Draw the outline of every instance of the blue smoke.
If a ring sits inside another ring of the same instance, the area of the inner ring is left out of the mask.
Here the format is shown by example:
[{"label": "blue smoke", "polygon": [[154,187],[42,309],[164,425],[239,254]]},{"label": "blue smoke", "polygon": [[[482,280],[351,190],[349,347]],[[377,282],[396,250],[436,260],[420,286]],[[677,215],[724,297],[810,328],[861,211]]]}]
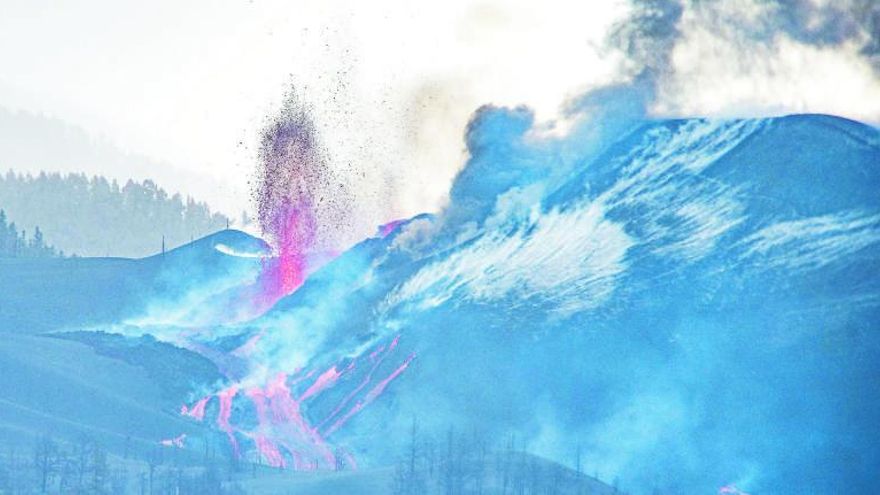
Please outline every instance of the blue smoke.
[{"label": "blue smoke", "polygon": [[[638,102],[646,100],[642,91],[615,88],[587,96],[574,128],[566,135],[542,134],[527,109],[483,108],[467,128],[469,162],[454,182],[449,209],[436,219],[409,223],[390,239],[369,271],[372,282],[351,293],[356,324],[335,327],[336,334],[374,340],[396,334],[420,357],[397,386],[394,403],[375,409],[352,426],[351,442],[382,429],[390,435],[415,415],[428,431],[441,432],[450,425],[484,431],[498,438],[513,431],[533,451],[566,463],[581,446],[587,469],[635,493],[711,493],[728,484],[756,493],[869,491],[875,480],[874,466],[880,458],[872,425],[880,410],[880,397],[872,382],[878,371],[878,285],[876,278],[880,238],[880,200],[874,192],[880,181],[880,136],[875,129],[831,116],[802,116],[749,120],[646,120]],[[327,349],[338,347],[343,340],[330,340]]]},{"label": "blue smoke", "polygon": [[[399,350],[376,374],[385,377],[411,352],[417,357],[381,397],[329,437],[368,465],[383,465],[400,451],[413,416],[426,436],[441,438],[446,430],[477,431],[501,445],[510,434],[529,451],[570,465],[580,449],[584,469],[633,493],[712,493],[731,483],[749,493],[866,493],[874,487],[880,454],[875,428],[880,396],[874,380],[880,370],[878,251],[880,244],[880,134],[876,129],[835,117],[811,115],[739,120],[649,120],[644,111],[651,85],[606,88],[571,102],[565,129],[536,125],[530,110],[486,107],[476,113],[465,134],[470,158],[452,186],[446,211],[409,220],[388,236],[365,240],[312,275],[303,286],[259,319],[218,329],[216,335],[262,336],[236,377],[255,383],[278,370],[321,369],[354,359],[399,336]],[[350,379],[303,406],[312,422],[326,416],[360,379]],[[211,345],[223,352],[230,341],[219,339]]]}]

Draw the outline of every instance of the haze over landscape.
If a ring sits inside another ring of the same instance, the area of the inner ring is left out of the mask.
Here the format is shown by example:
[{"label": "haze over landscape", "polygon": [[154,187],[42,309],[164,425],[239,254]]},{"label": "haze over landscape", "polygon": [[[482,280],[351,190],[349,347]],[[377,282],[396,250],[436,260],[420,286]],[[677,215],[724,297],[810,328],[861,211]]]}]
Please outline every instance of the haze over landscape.
[{"label": "haze over landscape", "polygon": [[880,195],[880,6],[870,0],[612,1],[574,6],[567,2],[336,3],[275,1],[135,4],[94,0],[75,5],[0,2],[0,337],[0,494],[91,493],[135,494],[664,494],[871,493],[877,484],[880,351]]},{"label": "haze over landscape", "polygon": [[315,121],[334,167],[356,166],[357,224],[348,241],[353,242],[383,221],[434,211],[447,202],[449,184],[464,162],[462,131],[475,109],[484,104],[531,106],[540,122],[571,115],[573,101],[586,90],[629,79],[645,66],[651,67],[657,90],[648,111],[657,116],[759,116],[809,112],[828,113],[874,123],[880,122],[880,85],[876,76],[876,26],[870,0],[820,1],[725,2],[715,7],[669,1],[611,1],[586,4],[558,1],[540,3],[456,1],[425,5],[390,0],[379,2],[258,1],[120,3],[104,0],[54,6],[44,2],[6,2],[0,25],[0,108],[0,169],[36,174],[41,170],[102,175],[117,182],[152,180],[170,194],[191,195],[234,220],[252,206],[248,185],[256,158],[260,128],[281,104],[287,88],[293,84],[315,112]]}]

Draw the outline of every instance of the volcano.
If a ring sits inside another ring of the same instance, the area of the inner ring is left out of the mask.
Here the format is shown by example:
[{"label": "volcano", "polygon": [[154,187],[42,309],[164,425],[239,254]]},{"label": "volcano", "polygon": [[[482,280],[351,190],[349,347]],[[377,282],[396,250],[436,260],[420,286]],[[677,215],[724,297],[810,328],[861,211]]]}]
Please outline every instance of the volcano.
[{"label": "volcano", "polygon": [[[867,493],[875,484],[880,452],[875,423],[880,414],[880,336],[880,131],[864,124],[822,114],[734,120],[626,120],[590,123],[561,138],[536,135],[533,117],[527,110],[484,108],[467,129],[469,160],[452,185],[446,210],[393,223],[312,271],[292,292],[256,312],[243,311],[270,249],[259,241],[199,241],[209,248],[139,260],[103,262],[150,275],[132,291],[131,305],[113,304],[115,295],[89,295],[88,300],[108,303],[98,320],[77,320],[94,329],[128,336],[151,335],[195,359],[209,359],[218,374],[189,381],[185,365],[177,370],[189,389],[160,404],[176,423],[164,426],[165,439],[188,433],[183,449],[202,448],[198,435],[220,434],[236,458],[275,468],[310,471],[393,467],[419,437],[419,459],[457,444],[471,453],[526,452],[617,483],[631,493],[717,493],[721,490],[761,493]],[[26,268],[8,265],[2,281],[5,295]],[[57,333],[61,321],[41,318],[31,327]],[[14,296],[27,301],[38,297],[31,288]]]}]

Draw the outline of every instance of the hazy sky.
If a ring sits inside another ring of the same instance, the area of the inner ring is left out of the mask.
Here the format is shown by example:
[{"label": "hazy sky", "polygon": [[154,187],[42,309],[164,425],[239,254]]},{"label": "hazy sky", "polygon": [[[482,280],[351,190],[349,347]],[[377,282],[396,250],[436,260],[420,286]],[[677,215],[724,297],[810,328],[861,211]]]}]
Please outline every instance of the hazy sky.
[{"label": "hazy sky", "polygon": [[[314,107],[317,122],[332,161],[355,164],[362,173],[356,185],[366,221],[381,221],[441,207],[450,181],[463,162],[462,133],[470,113],[482,103],[535,106],[539,118],[550,119],[563,101],[588,89],[620,78],[622,55],[604,48],[608,28],[630,12],[627,2],[393,1],[150,1],[87,0],[72,2],[0,0],[0,107],[40,113],[70,122],[131,152],[143,154],[163,163],[152,176],[165,188],[191,194],[232,215],[249,205],[248,181],[255,159],[254,145],[261,122],[277,108],[286,89],[293,83]],[[703,20],[698,12],[685,13],[680,22],[682,33],[670,58],[677,71],[663,81],[654,110],[657,114],[728,115],[820,111],[842,114],[863,120],[880,121],[880,88],[876,74],[853,46],[815,46],[780,36],[756,52]],[[750,15],[762,15],[745,0],[725,2]],[[753,51],[751,62],[742,51]]]},{"label": "hazy sky", "polygon": [[176,183],[174,176],[157,169],[155,178],[166,187],[191,192],[230,212],[248,204],[247,181],[254,159],[254,144],[261,121],[277,107],[286,88],[293,82],[313,105],[332,159],[363,164],[363,188],[385,197],[387,188],[393,185],[392,217],[435,208],[441,203],[453,173],[461,166],[462,132],[469,114],[482,103],[516,104],[528,102],[549,114],[560,101],[586,84],[611,77],[611,66],[601,61],[592,45],[601,43],[605,28],[622,10],[613,3],[571,16],[572,8],[548,8],[553,2],[524,6],[463,2],[295,2],[285,1],[122,2],[112,1],[4,2],[0,23],[0,105],[49,115],[74,123],[115,142],[122,148],[221,179],[226,187]]}]

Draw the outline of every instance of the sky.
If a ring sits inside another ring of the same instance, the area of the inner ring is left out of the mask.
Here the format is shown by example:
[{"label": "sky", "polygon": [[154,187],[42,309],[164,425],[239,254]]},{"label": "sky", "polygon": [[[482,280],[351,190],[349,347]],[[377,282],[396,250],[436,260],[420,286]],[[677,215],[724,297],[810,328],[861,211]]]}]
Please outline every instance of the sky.
[{"label": "sky", "polygon": [[[350,179],[364,231],[378,223],[444,207],[450,183],[466,159],[463,136],[468,119],[481,104],[527,105],[535,109],[538,121],[552,121],[571,99],[594,88],[628,79],[646,67],[652,68],[657,92],[650,109],[655,116],[744,116],[807,112],[832,113],[874,123],[880,122],[880,81],[876,56],[864,48],[877,40],[876,26],[841,22],[857,15],[858,0],[837,3],[820,0],[775,1],[733,0],[714,3],[655,0],[576,2],[476,1],[412,2],[392,0],[357,2],[233,0],[192,2],[87,0],[78,2],[0,0],[0,108],[50,117],[83,129],[92,137],[153,161],[155,170],[81,170],[124,177],[150,174],[164,188],[189,194],[234,217],[253,207],[250,192],[260,130],[280,107],[291,86],[310,107],[332,166],[357,172]],[[609,36],[622,28],[638,44],[609,43]],[[671,6],[673,15],[664,17],[654,12]],[[20,163],[13,168],[26,170],[34,164]]]}]

